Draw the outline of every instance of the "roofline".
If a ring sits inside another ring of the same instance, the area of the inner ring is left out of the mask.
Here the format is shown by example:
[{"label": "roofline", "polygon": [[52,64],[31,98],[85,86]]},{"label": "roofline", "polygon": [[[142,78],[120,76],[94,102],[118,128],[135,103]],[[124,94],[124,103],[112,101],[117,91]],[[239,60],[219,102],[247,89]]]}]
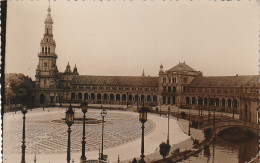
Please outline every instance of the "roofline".
[{"label": "roofline", "polygon": [[159,76],[113,76],[99,75],[75,75],[78,76],[88,76],[101,77],[134,77],[147,78],[159,78]]}]

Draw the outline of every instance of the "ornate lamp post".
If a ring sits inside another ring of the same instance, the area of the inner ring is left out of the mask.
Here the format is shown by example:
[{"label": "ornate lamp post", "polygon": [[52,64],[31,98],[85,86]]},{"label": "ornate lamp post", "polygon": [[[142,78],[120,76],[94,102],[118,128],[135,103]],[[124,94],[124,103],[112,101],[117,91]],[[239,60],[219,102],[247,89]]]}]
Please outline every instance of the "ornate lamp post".
[{"label": "ornate lamp post", "polygon": [[170,110],[170,105],[168,108],[168,128],[167,141],[168,146],[169,144],[169,124]]},{"label": "ornate lamp post", "polygon": [[27,113],[27,109],[26,106],[24,106],[21,111],[23,115],[23,128],[22,143],[22,147],[21,145],[22,149],[22,159],[21,163],[26,163],[25,160],[25,147],[26,149],[25,142],[26,142],[25,139],[25,118],[26,120],[25,114]]},{"label": "ornate lamp post", "polygon": [[213,105],[213,127],[215,130],[215,116],[216,106],[215,97],[214,97],[212,105]]},{"label": "ornate lamp post", "polygon": [[208,120],[210,123],[210,102],[211,102],[209,97],[208,106],[209,104],[208,113]]},{"label": "ornate lamp post", "polygon": [[70,139],[71,127],[74,122],[74,111],[72,109],[71,102],[70,105],[67,111],[66,112],[66,116],[65,121],[68,126],[68,139],[67,154],[67,163],[70,163]]},{"label": "ornate lamp post", "polygon": [[145,129],[144,124],[147,120],[147,112],[149,112],[149,109],[144,107],[144,104],[143,107],[140,109],[139,114],[139,119],[142,124],[142,135],[141,150],[141,156],[140,154],[141,159],[141,163],[144,163],[144,156],[145,158],[144,153],[144,127]]},{"label": "ornate lamp post", "polygon": [[85,143],[86,145],[85,136],[85,125],[86,115],[85,115],[88,109],[88,103],[84,101],[81,105],[83,114],[83,130],[82,145],[82,154],[80,159],[80,163],[85,163],[87,159],[85,155]]},{"label": "ornate lamp post", "polygon": [[129,98],[128,93],[127,91],[126,103],[127,107],[127,111],[128,109],[128,96]]},{"label": "ornate lamp post", "polygon": [[235,101],[234,103],[234,98],[233,96],[233,102],[232,109],[233,115],[232,113],[232,118],[234,121],[234,107]]},{"label": "ornate lamp post", "polygon": [[101,105],[101,108],[102,110],[100,114],[101,114],[102,120],[102,139],[101,152],[101,160],[104,160],[103,149],[103,137],[104,123],[104,117],[105,117],[107,113],[105,109],[102,109],[103,108]]},{"label": "ornate lamp post", "polygon": [[190,111],[190,106],[189,108],[189,122],[188,135],[189,137],[191,135],[190,130],[191,124],[190,126],[191,122],[191,118]]}]

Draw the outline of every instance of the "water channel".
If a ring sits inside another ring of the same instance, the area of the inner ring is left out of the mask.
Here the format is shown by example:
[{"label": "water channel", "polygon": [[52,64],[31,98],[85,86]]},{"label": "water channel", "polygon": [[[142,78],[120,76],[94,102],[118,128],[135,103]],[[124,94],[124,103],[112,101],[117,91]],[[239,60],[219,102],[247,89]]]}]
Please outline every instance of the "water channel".
[{"label": "water channel", "polygon": [[[226,141],[219,136],[216,136],[215,140],[213,142],[209,147],[209,148],[205,149],[197,155],[189,158],[189,159],[183,161],[181,162],[187,163],[191,163],[189,162],[196,163],[244,163],[249,161],[257,154],[258,150],[258,138],[259,137],[255,136],[249,140],[246,140],[238,143],[234,143],[229,141]],[[257,163],[258,161],[259,160],[252,162],[253,163]]]}]

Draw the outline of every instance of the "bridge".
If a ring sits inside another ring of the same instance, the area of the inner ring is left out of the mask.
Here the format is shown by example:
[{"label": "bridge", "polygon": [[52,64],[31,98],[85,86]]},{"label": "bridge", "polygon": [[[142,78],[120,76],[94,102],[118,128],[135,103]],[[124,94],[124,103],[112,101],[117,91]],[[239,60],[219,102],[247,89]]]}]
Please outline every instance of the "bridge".
[{"label": "bridge", "polygon": [[254,123],[246,122],[248,121],[231,120],[224,120],[222,121],[216,121],[214,127],[214,122],[211,122],[206,124],[202,126],[201,127],[203,131],[207,130],[208,129],[213,129],[214,134],[219,134],[219,132],[225,129],[233,127],[238,127],[243,129],[247,129],[251,131],[257,135],[258,135],[259,131],[259,125]]}]

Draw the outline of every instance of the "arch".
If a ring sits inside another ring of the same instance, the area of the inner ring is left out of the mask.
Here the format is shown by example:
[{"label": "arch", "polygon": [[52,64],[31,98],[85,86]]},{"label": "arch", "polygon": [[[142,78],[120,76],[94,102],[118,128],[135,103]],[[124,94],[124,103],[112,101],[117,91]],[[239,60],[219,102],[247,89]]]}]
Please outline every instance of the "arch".
[{"label": "arch", "polygon": [[144,101],[145,99],[144,95],[141,95],[141,101]]},{"label": "arch", "polygon": [[190,104],[190,98],[188,97],[186,97],[186,104]]},{"label": "arch", "polygon": [[163,86],[163,91],[166,92],[166,86]]},{"label": "arch", "polygon": [[40,96],[40,104],[44,104],[45,102],[45,96],[46,95],[42,94]]},{"label": "arch", "polygon": [[173,86],[173,92],[176,92],[176,88],[177,87]]},{"label": "arch", "polygon": [[174,95],[172,98],[172,104],[175,105],[176,104],[176,100]]},{"label": "arch", "polygon": [[116,94],[116,101],[120,101],[120,94]]},{"label": "arch", "polygon": [[138,101],[140,101],[138,99],[138,95],[135,95],[135,99],[133,100]]},{"label": "arch", "polygon": [[166,104],[166,98],[167,97],[163,96],[163,104]]},{"label": "arch", "polygon": [[207,98],[204,98],[204,105],[207,105],[208,102],[206,101],[208,101]]},{"label": "arch", "polygon": [[169,96],[167,99],[167,104],[170,104],[171,100],[171,98]]},{"label": "arch", "polygon": [[114,94],[110,94],[110,100],[113,101],[114,99]]},{"label": "arch", "polygon": [[100,101],[101,101],[101,93],[98,93],[97,96],[97,100]]},{"label": "arch", "polygon": [[220,106],[225,107],[226,104],[224,103],[226,103],[224,97],[222,100],[222,105]]},{"label": "arch", "polygon": [[47,53],[47,47],[45,47],[45,53]]},{"label": "arch", "polygon": [[147,95],[147,102],[151,102],[151,96],[149,95]]},{"label": "arch", "polygon": [[74,100],[75,100],[76,93],[75,95],[75,93],[71,93],[71,99]]},{"label": "arch", "polygon": [[228,99],[228,108],[231,108],[231,99]]},{"label": "arch", "polygon": [[210,98],[210,102],[209,100],[210,104],[209,102],[210,106],[214,106],[214,102],[215,102],[213,98]]},{"label": "arch", "polygon": [[172,87],[168,86],[168,92],[171,92],[171,88]]},{"label": "arch", "polygon": [[48,53],[50,53],[50,47],[48,47]]},{"label": "arch", "polygon": [[215,103],[216,101],[216,106],[219,107],[219,98],[216,98]]},{"label": "arch", "polygon": [[78,99],[81,100],[82,98],[82,93],[78,93]]},{"label": "arch", "polygon": [[42,53],[44,53],[44,47],[42,47]]},{"label": "arch", "polygon": [[196,103],[196,98],[194,97],[192,97],[192,104],[195,105]]},{"label": "arch", "polygon": [[237,99],[234,99],[233,103],[233,107],[236,108],[238,107],[238,103]]},{"label": "arch", "polygon": [[84,100],[87,99],[88,101],[88,93],[84,93]]},{"label": "arch", "polygon": [[202,97],[198,97],[198,105],[202,105],[203,104],[203,100]]},{"label": "arch", "polygon": [[104,100],[108,100],[108,95],[105,93],[103,96]]},{"label": "arch", "polygon": [[95,100],[95,94],[93,93],[91,93],[91,100]]},{"label": "arch", "polygon": [[157,96],[155,94],[153,97],[153,102],[157,102]]},{"label": "arch", "polygon": [[126,101],[126,97],[127,98],[125,93],[124,95],[123,93],[122,97],[122,101]]},{"label": "arch", "polygon": [[131,94],[129,95],[128,96],[128,101],[132,101],[133,97]]}]

